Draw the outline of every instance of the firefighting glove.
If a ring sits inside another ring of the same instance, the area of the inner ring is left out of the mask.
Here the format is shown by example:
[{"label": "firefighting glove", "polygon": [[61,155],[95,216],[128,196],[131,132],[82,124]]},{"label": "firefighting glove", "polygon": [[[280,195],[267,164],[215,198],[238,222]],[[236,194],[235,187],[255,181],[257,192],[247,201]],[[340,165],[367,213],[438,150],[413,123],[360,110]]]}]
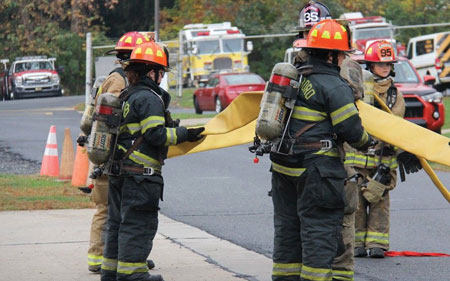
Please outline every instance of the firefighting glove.
[{"label": "firefighting glove", "polygon": [[363,147],[356,148],[361,151],[365,151],[370,147],[372,147],[376,145],[377,143],[378,145],[378,141],[372,137],[372,136],[368,134],[368,140],[365,145],[361,146]]},{"label": "firefighting glove", "polygon": [[195,142],[200,140],[204,137],[201,135],[200,135],[205,129],[204,127],[201,127],[197,128],[191,128],[187,129],[187,141],[191,142]]},{"label": "firefighting glove", "polygon": [[406,173],[408,174],[418,172],[421,168],[422,170],[422,166],[419,160],[415,155],[410,153],[406,151],[405,151],[398,154],[397,159],[399,163],[399,164],[403,166]]},{"label": "firefighting glove", "polygon": [[87,143],[88,139],[88,137],[86,136],[81,135],[82,136],[80,136],[77,138],[77,142],[79,146],[84,147],[85,143]]}]

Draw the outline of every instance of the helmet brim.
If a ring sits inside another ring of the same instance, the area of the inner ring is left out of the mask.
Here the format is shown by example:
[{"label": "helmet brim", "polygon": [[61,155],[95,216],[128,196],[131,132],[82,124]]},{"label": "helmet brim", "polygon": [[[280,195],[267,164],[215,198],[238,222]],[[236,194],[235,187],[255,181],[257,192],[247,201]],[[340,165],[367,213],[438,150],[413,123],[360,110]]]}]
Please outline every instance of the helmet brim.
[{"label": "helmet brim", "polygon": [[150,65],[154,65],[162,67],[166,72],[171,72],[169,71],[174,70],[170,67],[166,66],[156,63],[149,63],[148,61],[136,59],[129,59],[124,61],[125,64],[138,63]]},{"label": "helmet brim", "polygon": [[362,62],[367,63],[394,63],[392,64],[398,63],[398,60],[390,61],[384,61],[386,62],[380,61],[366,60],[362,60]]},{"label": "helmet brim", "polygon": [[305,50],[312,49],[310,50],[317,49],[325,50],[329,51],[342,52],[351,54],[357,51],[357,50],[353,48],[348,50],[333,49],[325,48],[320,48],[308,47],[304,47]]},{"label": "helmet brim", "polygon": [[131,55],[132,49],[113,49],[111,50],[110,50],[106,52],[105,51],[105,55],[116,55],[120,53],[130,53]]},{"label": "helmet brim", "polygon": [[115,55],[119,52],[117,50],[113,49],[111,50],[110,50],[104,53],[104,55]]}]

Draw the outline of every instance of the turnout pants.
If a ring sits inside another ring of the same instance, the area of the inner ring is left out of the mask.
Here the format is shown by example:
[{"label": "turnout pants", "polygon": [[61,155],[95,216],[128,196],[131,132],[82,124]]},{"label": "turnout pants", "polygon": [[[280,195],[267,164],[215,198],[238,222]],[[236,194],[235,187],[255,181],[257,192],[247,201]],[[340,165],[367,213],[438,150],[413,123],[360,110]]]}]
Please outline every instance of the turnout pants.
[{"label": "turnout pants", "polygon": [[107,208],[108,198],[108,179],[106,175],[104,175],[94,181],[94,188],[91,194],[91,199],[96,205],[97,210],[93,216],[91,224],[90,239],[88,253],[88,266],[101,266],[103,259],[103,251],[104,245],[107,216],[108,212]]},{"label": "turnout pants", "polygon": [[[358,199],[359,187],[355,179],[347,182],[345,186],[346,206],[344,210],[344,215],[342,229],[342,234],[344,245],[344,252],[333,260],[332,270],[333,280],[339,280],[350,281],[354,280],[354,250],[355,228],[354,224],[355,222],[355,213],[358,206]],[[347,172],[348,175],[353,175],[354,173]]]},{"label": "turnout pants", "polygon": [[101,274],[101,281],[113,281],[117,280],[124,281],[144,281],[149,279],[149,275],[146,260],[150,253],[152,248],[154,238],[157,231],[158,223],[159,200],[161,196],[163,185],[162,177],[155,175],[151,176],[124,176],[116,177],[110,176],[110,180],[107,231]]},{"label": "turnout pants", "polygon": [[[359,192],[359,204],[357,212],[356,210],[355,227],[355,247],[362,247],[366,249],[375,248],[381,248],[385,250],[389,250],[390,210],[390,203],[389,190],[386,190],[383,195],[382,200],[377,203],[370,203],[363,197],[361,192]],[[361,169],[360,171],[368,174],[368,169]],[[393,181],[395,187],[396,176],[391,182],[391,189]],[[392,172],[396,175],[394,170],[390,172],[392,177]]]},{"label": "turnout pants", "polygon": [[341,233],[345,206],[344,191],[344,181],[346,174],[339,158],[322,161],[318,161],[306,168],[304,172],[298,177],[289,176],[272,170],[272,197],[274,208],[274,225],[275,229],[272,280],[277,281],[297,281],[302,280],[328,281],[332,279],[332,267],[333,259],[339,254],[343,252],[343,245]]},{"label": "turnout pants", "polygon": [[389,191],[386,192],[382,200],[375,204],[370,203],[363,197],[361,191],[359,194],[359,207],[356,213],[355,226],[355,247],[362,247],[366,249],[375,248],[381,248],[387,251],[389,249],[390,207]]}]

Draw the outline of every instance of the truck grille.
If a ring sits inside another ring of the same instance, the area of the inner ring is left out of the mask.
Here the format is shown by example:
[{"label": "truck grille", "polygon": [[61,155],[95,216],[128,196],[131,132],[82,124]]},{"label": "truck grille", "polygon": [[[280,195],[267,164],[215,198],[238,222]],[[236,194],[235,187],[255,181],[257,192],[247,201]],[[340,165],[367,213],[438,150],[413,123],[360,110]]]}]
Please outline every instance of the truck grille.
[{"label": "truck grille", "polygon": [[415,97],[405,97],[405,103],[406,107],[405,116],[403,117],[410,118],[419,118],[423,117],[423,110],[424,108],[422,103]]},{"label": "truck grille", "polygon": [[230,69],[232,69],[232,60],[229,58],[218,58],[213,61],[213,65],[215,70]]},{"label": "truck grille", "polygon": [[46,76],[28,76],[30,77],[25,77],[24,82],[24,84],[27,86],[40,85],[45,85],[50,83],[50,77]]}]

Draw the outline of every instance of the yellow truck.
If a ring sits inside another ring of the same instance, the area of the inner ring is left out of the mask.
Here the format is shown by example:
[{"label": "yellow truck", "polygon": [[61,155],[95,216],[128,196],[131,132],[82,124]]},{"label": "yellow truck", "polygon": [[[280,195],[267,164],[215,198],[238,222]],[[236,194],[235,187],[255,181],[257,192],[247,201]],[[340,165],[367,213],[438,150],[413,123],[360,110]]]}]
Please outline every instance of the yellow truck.
[{"label": "yellow truck", "polygon": [[[185,25],[179,33],[179,41],[182,46],[178,45],[178,52],[182,67],[182,83],[186,86],[196,86],[201,81],[206,81],[211,73],[228,72],[249,72],[248,55],[253,49],[252,41],[248,41],[244,48],[244,41],[245,35],[236,26],[231,26],[231,22],[222,22],[224,23],[204,24],[201,23]],[[175,48],[174,44],[168,48]],[[170,85],[174,85],[171,80]]]}]

